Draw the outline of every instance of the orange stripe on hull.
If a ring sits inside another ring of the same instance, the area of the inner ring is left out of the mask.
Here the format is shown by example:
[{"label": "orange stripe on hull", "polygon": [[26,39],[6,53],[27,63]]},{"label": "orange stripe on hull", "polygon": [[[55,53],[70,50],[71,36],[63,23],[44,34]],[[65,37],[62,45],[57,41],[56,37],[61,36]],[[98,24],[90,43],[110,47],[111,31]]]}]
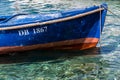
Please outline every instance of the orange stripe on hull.
[{"label": "orange stripe on hull", "polygon": [[0,54],[8,53],[9,52],[13,52],[24,51],[38,49],[47,49],[45,50],[50,49],[65,49],[78,50],[82,50],[90,48],[95,47],[98,42],[99,39],[97,38],[80,38],[82,39],[68,40],[63,41],[48,43],[44,44],[40,44],[27,46],[14,46],[0,47]]},{"label": "orange stripe on hull", "polygon": [[83,43],[76,45],[64,46],[53,48],[51,49],[61,49],[65,50],[66,49],[77,50],[81,50],[88,49],[94,47],[96,47],[97,43]]}]

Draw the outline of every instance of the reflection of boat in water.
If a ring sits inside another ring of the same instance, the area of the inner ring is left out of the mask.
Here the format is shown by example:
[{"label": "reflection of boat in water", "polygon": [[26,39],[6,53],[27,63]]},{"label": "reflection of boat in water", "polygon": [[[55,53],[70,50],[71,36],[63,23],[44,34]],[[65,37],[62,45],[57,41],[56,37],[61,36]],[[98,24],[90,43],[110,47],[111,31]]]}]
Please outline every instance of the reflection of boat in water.
[{"label": "reflection of boat in water", "polygon": [[70,59],[75,57],[84,56],[92,56],[90,57],[101,54],[100,52],[100,48],[96,47],[95,48],[91,48],[86,50],[80,50],[82,51],[78,50],[71,50],[73,51],[69,50],[36,50],[21,52],[23,53],[19,52],[15,53],[7,54],[0,55],[0,64],[5,64],[18,63],[33,62],[42,62],[47,61],[51,63],[56,63],[64,61],[67,59]]},{"label": "reflection of boat in water", "polygon": [[38,49],[38,48],[43,49],[77,49],[81,50],[86,49],[93,47],[95,47],[99,40],[101,31],[102,31],[105,20],[106,12],[108,11],[103,7],[107,7],[107,5],[105,4],[103,4],[99,6],[94,6],[82,9],[77,9],[66,11],[61,12],[59,13],[41,14],[32,14],[28,15],[24,14],[19,14],[11,16],[0,16],[0,50],[1,54],[3,53],[29,50]]}]

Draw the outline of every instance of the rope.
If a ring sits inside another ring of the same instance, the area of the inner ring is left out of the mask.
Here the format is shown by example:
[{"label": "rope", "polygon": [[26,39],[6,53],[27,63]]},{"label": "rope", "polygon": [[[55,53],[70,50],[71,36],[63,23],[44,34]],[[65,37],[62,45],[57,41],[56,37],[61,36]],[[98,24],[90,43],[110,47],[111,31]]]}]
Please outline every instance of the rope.
[{"label": "rope", "polygon": [[111,11],[112,10],[108,9],[109,12],[115,16],[119,18],[117,19],[120,19],[120,16],[119,16]]},{"label": "rope", "polygon": [[113,12],[109,9],[105,7],[104,6],[104,5],[102,6],[106,9],[108,9],[106,10],[115,16],[120,20],[120,16],[119,16]]},{"label": "rope", "polygon": [[61,22],[66,21],[73,19],[74,19],[85,16],[91,14],[98,12],[102,10],[104,10],[104,8],[100,8],[89,12],[84,13],[73,16],[68,17],[54,20],[52,20],[44,22],[39,22],[28,24],[21,25],[17,26],[8,27],[4,27],[0,28],[0,32],[2,30],[8,30],[19,29],[31,27],[39,26],[49,24]]},{"label": "rope", "polygon": [[[102,44],[101,43],[102,39],[101,41],[101,36],[102,32],[101,31],[102,25],[101,16],[102,18],[101,14],[102,14],[100,10],[100,37],[99,41],[100,47],[101,49]],[[101,6],[98,7],[101,8]]]},{"label": "rope", "polygon": [[[108,9],[106,10],[115,16],[120,20],[120,16],[119,16],[113,12],[108,8],[107,8],[103,5],[101,5],[105,8],[103,9]],[[94,5],[97,5],[96,1],[95,3],[94,1]]]}]

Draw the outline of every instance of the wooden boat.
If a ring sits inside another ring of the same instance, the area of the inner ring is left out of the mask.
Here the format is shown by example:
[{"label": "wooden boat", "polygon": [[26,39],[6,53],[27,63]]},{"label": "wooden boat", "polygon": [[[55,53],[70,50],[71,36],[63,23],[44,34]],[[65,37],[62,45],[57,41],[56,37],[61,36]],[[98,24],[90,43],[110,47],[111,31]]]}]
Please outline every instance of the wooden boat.
[{"label": "wooden boat", "polygon": [[74,9],[66,11],[52,13],[46,14],[18,14],[10,16],[0,16],[0,54],[11,52],[22,51],[37,49],[74,49],[81,50],[90,48],[95,47],[98,42],[100,38],[100,35],[103,29],[104,24],[107,11],[107,5],[105,4],[103,4],[99,6],[93,6],[81,9]]}]

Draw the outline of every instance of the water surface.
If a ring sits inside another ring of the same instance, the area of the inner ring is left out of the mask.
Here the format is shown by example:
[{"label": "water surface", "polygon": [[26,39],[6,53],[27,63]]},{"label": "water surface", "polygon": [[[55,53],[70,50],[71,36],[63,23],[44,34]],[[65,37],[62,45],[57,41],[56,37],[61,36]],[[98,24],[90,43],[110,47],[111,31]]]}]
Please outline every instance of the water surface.
[{"label": "water surface", "polygon": [[103,32],[101,36],[100,45],[96,48],[91,49],[83,51],[40,51],[38,50],[34,51],[24,52],[7,55],[0,55],[0,80],[119,80],[120,78],[120,4],[119,6],[120,2],[119,0],[98,0],[49,0],[0,0],[0,15],[11,15],[21,13],[30,14],[43,13],[58,12],[63,10],[67,10],[73,8],[80,8],[93,5],[100,4],[104,2],[108,3],[109,9],[109,10],[113,12],[114,14],[110,12],[107,14],[105,26]]}]

